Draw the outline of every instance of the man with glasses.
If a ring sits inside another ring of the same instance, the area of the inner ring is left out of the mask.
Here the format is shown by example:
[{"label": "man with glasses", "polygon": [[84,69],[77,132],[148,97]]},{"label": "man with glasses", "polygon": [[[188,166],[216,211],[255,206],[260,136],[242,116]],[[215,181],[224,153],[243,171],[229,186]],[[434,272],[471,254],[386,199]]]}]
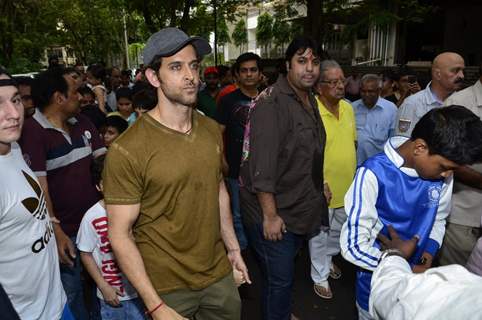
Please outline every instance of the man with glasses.
[{"label": "man with glasses", "polygon": [[323,299],[331,299],[333,295],[329,286],[328,277],[335,279],[341,278],[341,270],[332,263],[332,257],[340,253],[339,237],[342,225],[346,219],[344,208],[344,196],[353,179],[356,167],[356,153],[355,146],[357,138],[354,113],[351,104],[344,100],[345,88],[345,79],[343,71],[335,60],[324,60],[321,65],[320,78],[315,88],[319,95],[317,101],[319,110],[326,132],[326,143],[324,157],[324,172],[325,194],[331,193],[331,199],[328,199],[329,229],[321,229],[318,235],[312,238],[309,242],[311,261],[311,276],[314,283],[314,292]]},{"label": "man with glasses", "polygon": [[368,158],[378,153],[383,152],[385,143],[393,133],[395,129],[397,113],[397,109],[396,105],[380,96],[381,90],[381,82],[379,77],[374,74],[366,74],[361,79],[361,84],[360,89],[361,99],[352,103],[355,114],[358,139],[357,158],[358,165],[360,165]]}]

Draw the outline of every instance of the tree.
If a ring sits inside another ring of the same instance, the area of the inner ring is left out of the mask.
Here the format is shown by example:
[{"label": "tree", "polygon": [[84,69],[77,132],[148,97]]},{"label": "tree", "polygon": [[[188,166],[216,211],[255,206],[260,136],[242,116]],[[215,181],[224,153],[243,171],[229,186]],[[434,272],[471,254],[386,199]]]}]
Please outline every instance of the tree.
[{"label": "tree", "polygon": [[257,42],[260,46],[264,48],[264,51],[267,55],[268,51],[268,47],[272,41],[273,35],[273,19],[271,15],[265,12],[258,17],[256,32],[256,38]]},{"label": "tree", "polygon": [[291,37],[291,25],[288,21],[287,14],[288,9],[280,8],[275,8],[275,18],[272,30],[274,42],[276,48],[281,48],[281,52],[285,51],[284,50],[284,45],[290,41]]},{"label": "tree", "polygon": [[243,51],[243,45],[247,44],[248,42],[248,37],[246,25],[244,19],[240,19],[236,24],[232,34],[231,36],[234,43],[240,50],[241,51]]}]

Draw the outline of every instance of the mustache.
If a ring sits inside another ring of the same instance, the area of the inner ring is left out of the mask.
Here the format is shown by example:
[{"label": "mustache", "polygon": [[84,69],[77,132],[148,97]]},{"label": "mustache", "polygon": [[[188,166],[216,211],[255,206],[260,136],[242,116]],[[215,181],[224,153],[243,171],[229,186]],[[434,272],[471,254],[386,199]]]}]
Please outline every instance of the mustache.
[{"label": "mustache", "polygon": [[453,82],[456,84],[463,83],[464,82],[464,78],[458,78]]}]

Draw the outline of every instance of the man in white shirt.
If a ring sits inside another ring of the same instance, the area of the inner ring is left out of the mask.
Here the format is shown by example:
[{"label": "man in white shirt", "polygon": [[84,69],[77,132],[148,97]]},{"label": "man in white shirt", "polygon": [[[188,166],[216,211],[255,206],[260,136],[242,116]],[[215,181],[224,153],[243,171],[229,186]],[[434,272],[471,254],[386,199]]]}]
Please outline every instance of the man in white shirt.
[{"label": "man in white shirt", "polygon": [[48,214],[44,194],[35,175],[27,165],[23,157],[19,145],[15,142],[20,138],[23,122],[23,107],[20,95],[14,81],[6,71],[0,68],[0,182],[0,248],[0,281],[21,319],[38,319],[42,320],[61,319],[70,319],[70,312],[66,304],[67,299],[60,280],[60,276],[57,249],[53,227],[53,223]]}]

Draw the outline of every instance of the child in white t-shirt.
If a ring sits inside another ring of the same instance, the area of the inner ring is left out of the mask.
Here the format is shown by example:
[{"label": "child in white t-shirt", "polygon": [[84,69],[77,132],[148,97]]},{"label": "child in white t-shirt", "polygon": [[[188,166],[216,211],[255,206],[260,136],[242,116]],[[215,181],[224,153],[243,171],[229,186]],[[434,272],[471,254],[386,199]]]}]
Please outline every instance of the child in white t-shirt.
[{"label": "child in white t-shirt", "polygon": [[[145,319],[143,311],[144,307],[135,290],[122,273],[115,260],[108,237],[108,222],[104,202],[101,200],[90,208],[84,216],[81,223],[77,237],[77,246],[81,252],[80,256],[85,268],[97,285],[97,295],[100,300],[101,306],[101,315],[103,320],[118,319],[128,319],[130,320]],[[93,179],[100,192],[102,190],[102,185],[101,174],[103,169],[105,156],[100,156],[94,160],[91,168]]]}]

